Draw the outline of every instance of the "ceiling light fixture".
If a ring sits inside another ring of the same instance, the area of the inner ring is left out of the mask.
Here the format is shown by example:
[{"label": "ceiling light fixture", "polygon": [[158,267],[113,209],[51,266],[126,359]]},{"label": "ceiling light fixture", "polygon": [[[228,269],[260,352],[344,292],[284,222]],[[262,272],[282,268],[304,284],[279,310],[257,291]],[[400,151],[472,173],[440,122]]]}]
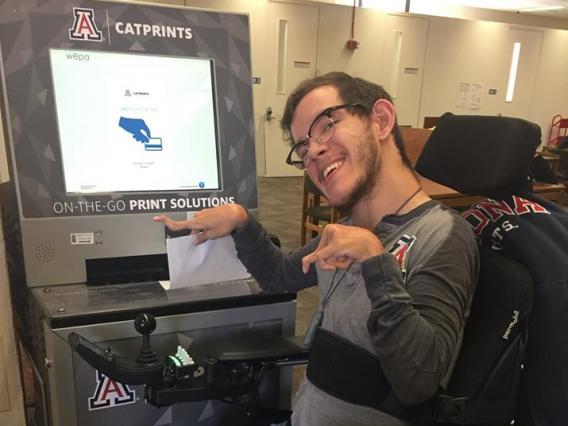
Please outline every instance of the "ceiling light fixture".
[{"label": "ceiling light fixture", "polygon": [[536,6],[534,7],[529,7],[521,9],[518,9],[522,12],[532,12],[551,11],[567,9],[567,7],[565,6]]}]

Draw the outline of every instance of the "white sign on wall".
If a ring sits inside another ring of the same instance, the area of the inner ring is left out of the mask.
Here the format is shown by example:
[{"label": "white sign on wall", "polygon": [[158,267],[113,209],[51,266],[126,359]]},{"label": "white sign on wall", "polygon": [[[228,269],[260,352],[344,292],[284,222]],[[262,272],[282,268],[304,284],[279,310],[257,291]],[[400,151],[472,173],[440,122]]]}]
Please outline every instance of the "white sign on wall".
[{"label": "white sign on wall", "polygon": [[457,92],[457,99],[456,108],[461,109],[475,110],[479,110],[481,106],[481,96],[483,88],[483,83],[475,82],[459,82]]}]

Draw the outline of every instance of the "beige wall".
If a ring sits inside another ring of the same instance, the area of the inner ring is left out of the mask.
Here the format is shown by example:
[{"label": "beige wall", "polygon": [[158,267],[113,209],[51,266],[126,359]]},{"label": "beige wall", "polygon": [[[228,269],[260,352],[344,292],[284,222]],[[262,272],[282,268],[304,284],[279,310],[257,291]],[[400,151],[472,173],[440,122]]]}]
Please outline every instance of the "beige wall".
[{"label": "beige wall", "polygon": [[[213,10],[220,10],[230,12],[235,12],[248,14],[250,18],[252,75],[261,78],[261,82],[265,82],[267,78],[266,70],[267,64],[266,58],[267,46],[266,44],[267,40],[267,23],[266,19],[268,2],[264,0],[185,0],[186,6]],[[263,88],[265,83],[258,85],[253,85],[253,101],[255,120],[255,149],[257,164],[257,173],[263,176],[265,168],[265,135],[266,131],[264,117],[265,109],[267,105],[265,100],[266,96]]]},{"label": "beige wall", "polygon": [[568,116],[568,78],[565,77],[568,75],[568,31],[552,30],[545,30],[543,34],[543,39],[541,52],[535,84],[532,107],[529,116],[532,120],[541,126],[543,133],[543,140],[547,140],[551,121],[554,115],[559,114],[565,117]]},{"label": "beige wall", "polygon": [[[568,94],[568,84],[564,77],[568,71],[568,61],[564,52],[568,53],[568,31],[564,30],[522,26],[513,26],[509,24],[479,21],[466,21],[441,18],[431,18],[431,27],[425,69],[424,89],[420,102],[421,116],[438,115],[446,111],[464,114],[494,115],[499,114],[524,118],[540,125],[543,133],[543,142],[546,142],[552,116],[556,114],[568,115],[568,104],[564,100]],[[483,82],[483,95],[480,109],[471,111],[460,109],[455,106],[458,81]],[[504,102],[513,41],[522,41],[521,58],[513,103]],[[487,95],[490,88],[497,88],[497,95]]]},{"label": "beige wall", "polygon": [[19,365],[18,361],[15,341],[12,326],[12,312],[6,274],[4,250],[0,250],[0,257],[0,354],[0,424],[8,426],[17,426],[24,425],[24,418],[22,389],[20,379]]},{"label": "beige wall", "polygon": [[[564,30],[496,22],[415,15],[387,15],[376,11],[357,9],[355,35],[360,44],[356,51],[350,52],[343,47],[349,35],[351,12],[349,7],[322,5],[320,13],[317,65],[319,73],[335,69],[344,70],[384,85],[390,91],[389,69],[391,58],[388,52],[394,30],[402,31],[403,52],[410,50],[410,54],[404,54],[400,65],[399,88],[420,84],[420,88],[414,88],[412,99],[395,99],[398,110],[409,109],[408,101],[416,104],[417,110],[416,118],[406,114],[402,123],[421,127],[424,116],[437,116],[447,111],[459,114],[504,115],[520,117],[535,122],[541,126],[546,142],[552,116],[556,114],[568,115],[568,83],[564,77],[568,71],[568,31]],[[457,104],[459,82],[481,83],[483,87],[479,109],[459,108]],[[505,98],[513,41],[522,41],[521,59],[513,102],[507,103]],[[394,27],[394,19],[414,21],[412,25]],[[418,20],[427,21],[426,29],[419,27]],[[488,95],[488,89],[497,89],[497,95]],[[403,73],[405,69],[415,69],[416,73]],[[530,21],[542,23],[542,17]]]},{"label": "beige wall", "polygon": [[[0,225],[0,344],[0,425],[13,426],[20,426],[24,424],[23,398],[18,359],[13,328],[12,311],[11,301],[7,275],[3,233]],[[0,179],[3,183],[7,179],[6,158],[4,153],[3,124],[0,117]]]},{"label": "beige wall", "polygon": [[[568,94],[568,81],[564,78],[568,71],[568,30],[568,20],[558,20],[539,17],[484,11],[461,8],[455,11],[462,19],[403,14],[398,16],[421,18],[428,21],[427,40],[423,65],[420,70],[420,60],[416,60],[417,78],[422,77],[422,88],[415,100],[419,105],[417,121],[405,120],[405,124],[421,125],[424,116],[436,116],[448,111],[460,114],[472,114],[491,115],[500,114],[524,118],[540,125],[543,133],[543,143],[547,140],[551,120],[554,114],[568,115],[568,103],[564,101]],[[328,18],[332,16],[331,24],[324,20],[320,21],[320,34],[318,50],[318,69],[330,70],[335,62],[339,68],[383,84],[389,89],[388,73],[377,71],[389,66],[384,41],[391,39],[392,25],[388,24],[395,16],[370,11],[357,10],[356,37],[360,42],[360,47],[348,61],[336,54],[345,41],[350,17],[350,8],[326,5],[322,9],[336,9],[333,13],[321,11],[320,16]],[[479,109],[465,109],[456,107],[458,82],[474,82],[483,84],[482,96]],[[522,41],[521,60],[513,103],[504,102],[513,41]],[[403,30],[403,49],[405,40],[417,40],[417,24]],[[420,59],[420,48],[416,45],[412,52],[416,59]],[[497,95],[488,95],[489,88],[497,89]],[[402,62],[401,68],[414,65]],[[335,48],[335,54],[328,53]]]}]

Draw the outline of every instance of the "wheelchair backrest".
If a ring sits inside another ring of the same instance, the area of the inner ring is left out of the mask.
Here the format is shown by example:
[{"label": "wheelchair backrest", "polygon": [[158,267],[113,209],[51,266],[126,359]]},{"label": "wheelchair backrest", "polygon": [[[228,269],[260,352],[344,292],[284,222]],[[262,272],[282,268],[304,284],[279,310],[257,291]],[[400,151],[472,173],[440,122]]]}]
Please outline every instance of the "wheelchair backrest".
[{"label": "wheelchair backrest", "polygon": [[533,304],[533,281],[527,269],[518,262],[486,249],[480,249],[480,274],[469,317],[466,325],[461,349],[447,389],[437,396],[435,402],[438,421],[453,424],[468,424],[491,423],[507,425],[515,418],[515,403],[517,399],[528,333],[528,320]]},{"label": "wheelchair backrest", "polygon": [[[448,386],[433,400],[435,419],[439,423],[508,425],[515,416],[515,406],[519,392],[529,325],[528,318],[533,306],[534,284],[531,274],[526,267],[510,257],[502,256],[503,251],[482,247],[480,251],[480,277],[465,330],[461,350]],[[529,189],[529,169],[536,148],[540,141],[540,127],[522,119],[504,117],[458,116],[446,114],[441,119],[418,159],[416,169],[421,175],[465,194],[483,196],[498,200]]]}]

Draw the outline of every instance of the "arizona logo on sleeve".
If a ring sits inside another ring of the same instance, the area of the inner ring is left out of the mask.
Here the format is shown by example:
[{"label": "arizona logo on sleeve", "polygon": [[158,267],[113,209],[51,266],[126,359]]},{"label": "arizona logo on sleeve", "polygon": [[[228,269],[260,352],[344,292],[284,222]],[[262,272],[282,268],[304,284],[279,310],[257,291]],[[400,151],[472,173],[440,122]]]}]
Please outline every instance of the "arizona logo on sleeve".
[{"label": "arizona logo on sleeve", "polygon": [[411,247],[414,243],[417,237],[413,236],[404,235],[390,247],[389,252],[394,255],[402,271],[403,281],[406,277],[406,261],[407,255]]}]

